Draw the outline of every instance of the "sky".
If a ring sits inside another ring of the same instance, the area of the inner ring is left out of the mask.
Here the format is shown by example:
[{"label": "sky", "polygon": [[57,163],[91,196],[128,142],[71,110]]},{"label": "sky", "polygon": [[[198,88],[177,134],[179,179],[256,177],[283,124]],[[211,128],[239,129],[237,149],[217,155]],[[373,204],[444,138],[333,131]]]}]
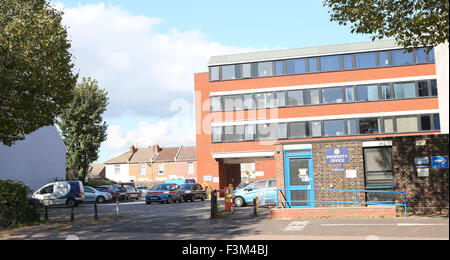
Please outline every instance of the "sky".
[{"label": "sky", "polygon": [[371,41],[370,36],[350,34],[350,28],[331,22],[327,7],[323,7],[321,0],[281,0],[275,1],[257,0],[232,0],[224,1],[202,0],[168,0],[164,1],[146,0],[112,0],[108,1],[86,0],[51,0],[51,3],[64,12],[63,23],[67,28],[72,45],[71,49],[76,70],[80,77],[90,77],[99,81],[99,87],[106,89],[109,99],[109,106],[104,115],[104,119],[108,125],[108,139],[101,145],[98,162],[104,162],[127,151],[131,145],[146,147],[156,144],[163,146],[195,145],[194,98],[194,73],[208,72],[207,64],[211,56],[267,50],[318,46],[367,41]]}]

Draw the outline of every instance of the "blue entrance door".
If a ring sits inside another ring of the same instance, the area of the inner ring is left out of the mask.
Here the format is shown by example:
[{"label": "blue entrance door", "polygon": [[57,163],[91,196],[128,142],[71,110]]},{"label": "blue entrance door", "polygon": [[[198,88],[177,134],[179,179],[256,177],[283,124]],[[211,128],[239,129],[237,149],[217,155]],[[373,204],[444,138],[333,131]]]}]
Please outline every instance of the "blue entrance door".
[{"label": "blue entrance door", "polygon": [[293,208],[311,208],[315,207],[314,200],[314,183],[313,166],[311,150],[307,150],[305,151],[286,151],[285,154],[284,167],[285,175],[286,197],[288,202],[286,207]]}]

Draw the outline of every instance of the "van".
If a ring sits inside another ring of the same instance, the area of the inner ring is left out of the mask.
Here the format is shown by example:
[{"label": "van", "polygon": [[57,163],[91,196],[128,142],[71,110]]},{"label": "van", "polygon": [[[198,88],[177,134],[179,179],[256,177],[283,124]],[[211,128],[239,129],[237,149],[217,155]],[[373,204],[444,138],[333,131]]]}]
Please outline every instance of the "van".
[{"label": "van", "polygon": [[277,194],[276,189],[276,179],[266,179],[248,183],[244,183],[239,185],[232,193],[234,197],[234,203],[236,207],[241,207],[254,202],[252,200],[258,197],[261,204],[271,204],[276,203],[276,198]]},{"label": "van", "polygon": [[84,187],[81,181],[62,181],[50,183],[44,186],[34,193],[31,198],[39,200],[42,204],[46,206],[55,205],[65,205],[70,208],[71,207],[75,207],[84,202],[85,196],[84,191]]}]

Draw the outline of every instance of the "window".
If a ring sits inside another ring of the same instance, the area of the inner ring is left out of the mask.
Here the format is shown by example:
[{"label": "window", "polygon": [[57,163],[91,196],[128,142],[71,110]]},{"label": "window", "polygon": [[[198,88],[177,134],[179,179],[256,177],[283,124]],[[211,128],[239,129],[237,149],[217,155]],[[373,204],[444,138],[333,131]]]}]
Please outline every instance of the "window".
[{"label": "window", "polygon": [[291,106],[299,106],[304,105],[304,102],[303,91],[299,90],[297,91],[288,91],[288,105]]},{"label": "window", "polygon": [[355,54],[356,67],[357,69],[374,68],[376,67],[376,53],[372,52],[368,53],[359,53]]},{"label": "window", "polygon": [[416,63],[420,64],[423,63],[427,63],[428,56],[427,52],[427,48],[418,48],[416,51]]},{"label": "window", "polygon": [[241,66],[242,65],[239,64],[235,65],[235,71],[236,79],[240,79],[241,77]]},{"label": "window", "polygon": [[257,93],[259,94],[255,94],[255,98],[257,107],[259,109],[263,109],[267,107],[266,104],[266,98],[264,93]]},{"label": "window", "polygon": [[263,77],[272,76],[273,74],[273,63],[271,62],[261,62],[259,63],[258,64],[258,75],[259,77]]},{"label": "window", "polygon": [[432,130],[431,120],[431,116],[429,115],[422,115],[424,116],[420,116],[421,130],[423,131],[427,131]]},{"label": "window", "polygon": [[328,121],[324,121],[324,135],[327,136],[341,136],[345,135],[345,124],[344,120],[332,120]]},{"label": "window", "polygon": [[348,120],[347,121],[347,134],[350,135],[357,135],[358,133],[357,124],[357,120],[355,119],[350,119]]},{"label": "window", "polygon": [[259,124],[261,125],[257,125],[256,130],[257,128],[257,140],[276,140],[277,138],[277,134],[278,130],[277,128],[277,124]]},{"label": "window", "polygon": [[242,110],[244,105],[243,96],[241,95],[236,95],[232,96],[226,96],[223,98],[224,102],[224,110],[227,111]]},{"label": "window", "polygon": [[394,181],[392,161],[392,147],[377,147],[375,148],[364,148],[364,161],[366,180],[366,186],[370,187],[383,186],[394,186]]},{"label": "window", "polygon": [[301,74],[306,72],[306,60],[304,59],[291,59],[293,60],[288,60],[286,61],[287,69],[287,74],[291,74],[289,75],[296,74]]},{"label": "window", "polygon": [[417,116],[411,116],[407,117],[397,117],[396,120],[397,132],[401,133],[404,132],[417,132],[418,130],[418,123]]},{"label": "window", "polygon": [[414,82],[408,82],[404,83],[394,83],[394,94],[396,99],[403,99],[410,98],[414,98],[416,97],[415,84]]},{"label": "window", "polygon": [[309,122],[297,122],[293,123],[290,123],[289,126],[289,138],[291,139],[300,138],[304,138],[310,136],[309,126]]},{"label": "window", "polygon": [[367,118],[365,119],[361,119],[359,120],[359,124],[360,134],[378,134],[379,132],[379,119],[375,118]]},{"label": "window", "polygon": [[382,84],[381,87],[381,95],[380,99],[383,100],[388,100],[392,98],[392,92],[391,88],[392,89],[390,84]]},{"label": "window", "polygon": [[277,92],[276,95],[276,103],[277,101],[276,107],[282,107],[286,106],[286,92]]},{"label": "window", "polygon": [[283,75],[285,74],[284,69],[284,61],[277,61],[273,62],[275,63],[275,71],[274,75]]},{"label": "window", "polygon": [[244,141],[244,125],[238,125],[234,126],[225,126],[224,129],[224,141],[227,142],[231,142]]},{"label": "window", "polygon": [[220,67],[216,66],[217,67],[210,67],[210,80],[212,81],[216,81],[220,80]]},{"label": "window", "polygon": [[146,164],[140,164],[140,175],[145,176],[146,174]]},{"label": "window", "polygon": [[287,124],[285,123],[281,123],[277,124],[277,139],[287,139],[288,135],[287,130]]},{"label": "window", "polygon": [[342,57],[343,61],[343,69],[345,70],[349,70],[353,69],[353,55],[351,54],[347,55],[343,55]]},{"label": "window", "polygon": [[213,112],[217,112],[222,110],[221,103],[221,97],[211,97],[210,102],[211,100],[211,111]]},{"label": "window", "polygon": [[429,96],[429,92],[428,85],[427,81],[419,81],[418,84],[418,93],[419,97],[424,97]]},{"label": "window", "polygon": [[325,104],[338,103],[342,103],[343,101],[343,93],[342,88],[323,88],[322,91],[323,103]]},{"label": "window", "polygon": [[264,94],[265,98],[266,108],[275,108],[276,106],[277,101],[276,97],[276,93],[266,93]]},{"label": "window", "polygon": [[317,58],[310,58],[308,59],[309,67],[309,72],[313,73],[314,72],[318,72],[318,67]]},{"label": "window", "polygon": [[379,66],[384,67],[384,66],[388,66],[390,65],[389,58],[389,52],[387,51],[380,51],[382,52],[378,52],[379,58]]},{"label": "window", "polygon": [[244,95],[244,109],[255,109],[256,105],[255,107],[255,102],[252,94],[248,94]]},{"label": "window", "polygon": [[255,140],[256,136],[256,125],[245,125],[244,140],[247,141],[251,141]]},{"label": "window", "polygon": [[235,65],[225,65],[227,66],[222,66],[222,80],[231,80],[236,79],[236,72]]},{"label": "window", "polygon": [[376,85],[365,85],[361,86],[357,86],[358,101],[375,101],[379,99],[378,96],[378,86]]},{"label": "window", "polygon": [[428,52],[429,62],[434,63],[435,61],[435,56],[434,49],[435,48],[431,49],[429,53]]},{"label": "window", "polygon": [[395,132],[394,125],[394,119],[392,118],[385,118],[384,121],[384,133],[393,133]]},{"label": "window", "polygon": [[212,142],[222,142],[222,127],[212,127]]},{"label": "window", "polygon": [[433,120],[434,130],[439,130],[441,129],[440,124],[440,115],[438,114],[434,114],[433,116]]},{"label": "window", "polygon": [[314,121],[316,122],[312,122],[312,136],[315,137],[321,137],[322,135],[322,129],[321,122],[319,121]]},{"label": "window", "polygon": [[326,56],[324,57],[320,57],[320,67],[322,72],[335,71],[341,70],[340,69],[340,60],[339,56]]},{"label": "window", "polygon": [[437,80],[432,80],[430,81],[431,87],[431,95],[434,96],[438,96]]},{"label": "window", "polygon": [[319,89],[316,89],[308,91],[310,92],[310,104],[320,104],[320,91]]},{"label": "window", "polygon": [[413,64],[413,56],[412,52],[408,53],[406,50],[402,49],[400,50],[395,50],[391,51],[392,60],[392,64],[395,66],[398,66],[409,65]]},{"label": "window", "polygon": [[54,189],[54,186],[52,185],[45,187],[40,191],[40,194],[49,194],[53,193]]},{"label": "window", "polygon": [[164,175],[164,165],[165,164],[162,163],[158,164],[158,175]]},{"label": "window", "polygon": [[241,65],[242,69],[242,78],[250,78],[252,77],[251,70],[251,66],[252,68],[251,64],[243,64]]},{"label": "window", "polygon": [[346,102],[354,102],[355,100],[355,94],[354,87],[346,87],[345,90],[345,94]]},{"label": "window", "polygon": [[194,163],[192,162],[188,162],[188,174],[194,174]]},{"label": "window", "polygon": [[115,175],[119,175],[120,173],[120,165],[114,165],[115,173]]}]

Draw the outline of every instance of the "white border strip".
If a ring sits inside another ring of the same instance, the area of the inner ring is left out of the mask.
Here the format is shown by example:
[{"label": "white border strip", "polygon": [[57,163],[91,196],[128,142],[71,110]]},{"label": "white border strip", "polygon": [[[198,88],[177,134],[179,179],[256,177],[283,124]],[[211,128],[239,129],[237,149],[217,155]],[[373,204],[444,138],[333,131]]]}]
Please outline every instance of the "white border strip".
[{"label": "white border strip", "polygon": [[312,149],[312,144],[298,144],[296,145],[285,145],[283,146],[283,150],[297,150]]},{"label": "white border strip", "polygon": [[379,84],[388,83],[392,83],[412,81],[426,80],[430,80],[437,79],[437,75],[429,75],[427,76],[422,76],[399,78],[394,78],[375,80],[360,81],[346,82],[342,82],[322,84],[306,85],[302,85],[282,87],[277,87],[256,89],[238,90],[234,91],[214,92],[210,92],[210,97],[215,96],[222,96],[244,94],[270,92],[281,91],[296,90],[311,89],[320,88],[343,87],[361,85]]},{"label": "white border strip", "polygon": [[388,146],[392,146],[392,140],[387,140],[385,141],[371,141],[363,142],[362,145],[364,147],[377,147]]},{"label": "white border strip", "polygon": [[242,158],[261,157],[273,157],[275,153],[272,151],[265,151],[263,152],[250,152],[230,153],[223,153],[213,154],[213,158],[216,159],[235,158]]},{"label": "white border strip", "polygon": [[244,125],[261,124],[282,123],[312,121],[330,120],[345,119],[364,118],[381,117],[404,116],[410,115],[427,114],[435,114],[439,113],[439,109],[432,110],[412,110],[408,111],[388,112],[357,114],[331,115],[329,116],[311,117],[287,118],[283,119],[275,119],[257,120],[239,121],[217,122],[212,122],[211,127],[227,126]]}]

